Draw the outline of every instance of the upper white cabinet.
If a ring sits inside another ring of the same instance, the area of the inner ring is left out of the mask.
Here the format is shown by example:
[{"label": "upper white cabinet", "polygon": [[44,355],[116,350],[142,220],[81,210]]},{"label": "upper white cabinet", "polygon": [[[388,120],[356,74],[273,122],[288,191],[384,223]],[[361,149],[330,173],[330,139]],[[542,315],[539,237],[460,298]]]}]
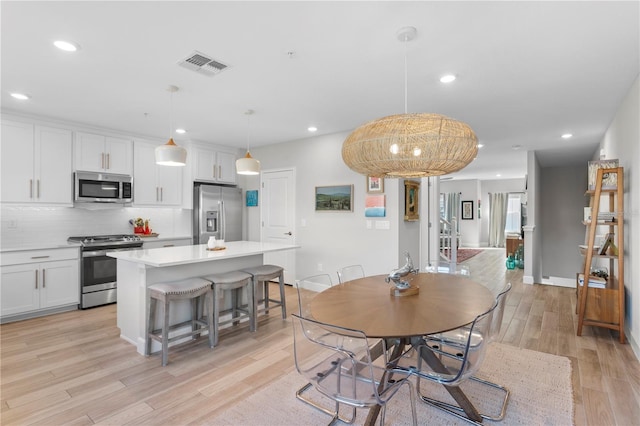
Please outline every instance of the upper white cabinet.
[{"label": "upper white cabinet", "polygon": [[[235,163],[236,157],[234,153],[215,150],[215,149],[202,146],[194,146],[192,152],[192,159],[194,166],[194,180],[230,184],[236,184],[236,176]],[[187,161],[191,161],[188,157]]]},{"label": "upper white cabinet", "polygon": [[1,124],[1,154],[2,202],[33,203],[72,205],[72,134],[70,130],[42,126],[29,123],[7,121],[3,120]]},{"label": "upper white cabinet", "polygon": [[105,172],[131,175],[133,170],[133,145],[132,140],[96,134],[77,132],[75,139],[74,151],[75,155],[75,169],[85,171]]},{"label": "upper white cabinet", "polygon": [[184,167],[160,166],[155,163],[155,148],[162,143],[156,143],[139,140],[135,140],[134,145],[134,205],[162,206],[180,206],[182,199],[182,187]]}]

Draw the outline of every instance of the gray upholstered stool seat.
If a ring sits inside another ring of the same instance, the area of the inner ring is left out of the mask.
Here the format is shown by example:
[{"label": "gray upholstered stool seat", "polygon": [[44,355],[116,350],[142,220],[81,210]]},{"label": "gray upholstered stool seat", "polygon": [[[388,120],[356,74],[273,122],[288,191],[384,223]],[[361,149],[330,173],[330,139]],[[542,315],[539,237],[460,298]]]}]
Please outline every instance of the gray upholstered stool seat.
[{"label": "gray upholstered stool seat", "polygon": [[[255,306],[256,312],[261,311],[268,313],[270,308],[277,307],[281,307],[282,311],[282,318],[286,320],[286,306],[284,282],[284,269],[280,266],[267,264],[259,266],[243,269],[244,272],[251,274],[253,278],[254,290],[256,292],[255,301]],[[269,293],[269,281],[278,277],[280,293],[280,300],[270,298]],[[258,299],[257,292],[261,281],[263,285],[264,294],[262,299]],[[258,305],[264,301],[264,307],[258,309]]]},{"label": "gray upholstered stool seat", "polygon": [[[254,303],[254,291],[252,277],[250,274],[239,271],[233,271],[225,273],[209,275],[203,278],[211,282],[214,300],[213,307],[213,317],[214,345],[218,344],[220,325],[229,323],[238,324],[241,319],[249,318],[250,331],[255,331],[256,327]],[[230,291],[231,297],[231,308],[227,310],[221,310],[220,306],[224,301],[224,291]],[[241,291],[246,288],[247,301],[247,305],[242,305]],[[220,322],[220,314],[231,312],[231,317]]]},{"label": "gray upholstered stool seat", "polygon": [[[168,362],[168,346],[169,342],[186,337],[199,335],[204,331],[208,331],[210,348],[214,346],[214,332],[212,315],[213,307],[213,296],[210,282],[199,277],[179,281],[159,283],[148,287],[150,300],[147,343],[145,354],[149,355],[151,351],[152,340],[156,340],[162,343],[162,365],[166,366]],[[189,299],[191,303],[191,318],[183,323],[169,325],[169,319],[170,303],[173,301]],[[163,320],[161,329],[155,330],[156,307],[159,300],[163,305]],[[170,331],[186,325],[191,323],[191,331],[169,338]],[[198,311],[198,299],[204,296],[207,315],[200,315]]]}]

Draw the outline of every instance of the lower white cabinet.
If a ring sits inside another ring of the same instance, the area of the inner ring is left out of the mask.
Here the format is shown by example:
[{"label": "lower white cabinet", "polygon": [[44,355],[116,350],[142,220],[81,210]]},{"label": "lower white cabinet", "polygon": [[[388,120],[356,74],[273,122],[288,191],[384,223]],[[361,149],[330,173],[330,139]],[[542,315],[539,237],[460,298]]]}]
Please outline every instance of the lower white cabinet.
[{"label": "lower white cabinet", "polygon": [[[79,265],[78,250],[70,249],[62,249],[59,253],[54,249],[45,251],[52,254],[42,255],[43,250],[18,252],[3,256],[3,264],[0,268],[1,291],[0,315],[4,323],[8,317],[20,314],[38,313],[54,308],[66,307],[75,308],[79,303]],[[56,259],[70,256],[74,258],[63,260]],[[41,261],[33,261],[39,258]]]}]

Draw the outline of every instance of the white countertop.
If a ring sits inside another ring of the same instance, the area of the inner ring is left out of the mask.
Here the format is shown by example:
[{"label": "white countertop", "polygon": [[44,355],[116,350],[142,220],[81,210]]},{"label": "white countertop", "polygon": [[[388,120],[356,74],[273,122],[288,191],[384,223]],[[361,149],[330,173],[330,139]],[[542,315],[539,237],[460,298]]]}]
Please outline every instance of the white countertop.
[{"label": "white countertop", "polygon": [[107,255],[120,260],[143,264],[155,267],[164,267],[212,261],[263,254],[269,252],[281,251],[299,248],[299,245],[245,241],[226,242],[226,249],[217,251],[209,251],[206,244],[186,246],[146,249],[108,253]]}]

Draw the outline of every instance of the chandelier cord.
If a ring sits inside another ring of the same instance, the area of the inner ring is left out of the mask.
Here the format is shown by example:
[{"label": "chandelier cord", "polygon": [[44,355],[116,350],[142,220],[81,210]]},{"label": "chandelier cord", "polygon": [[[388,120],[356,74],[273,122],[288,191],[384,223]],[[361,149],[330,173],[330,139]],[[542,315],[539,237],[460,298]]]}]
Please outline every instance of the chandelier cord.
[{"label": "chandelier cord", "polygon": [[404,50],[404,102],[404,113],[407,114],[408,110],[408,58],[407,60],[408,54],[407,39],[405,36],[404,45],[405,49]]},{"label": "chandelier cord", "polygon": [[247,131],[246,135],[247,151],[247,152],[251,151],[249,150],[250,142],[250,119],[254,112],[254,111],[250,109],[246,111],[245,114],[247,117]]},{"label": "chandelier cord", "polygon": [[169,136],[170,140],[172,138],[173,128],[173,95],[174,91],[172,90],[170,90],[170,107],[169,132]]}]

